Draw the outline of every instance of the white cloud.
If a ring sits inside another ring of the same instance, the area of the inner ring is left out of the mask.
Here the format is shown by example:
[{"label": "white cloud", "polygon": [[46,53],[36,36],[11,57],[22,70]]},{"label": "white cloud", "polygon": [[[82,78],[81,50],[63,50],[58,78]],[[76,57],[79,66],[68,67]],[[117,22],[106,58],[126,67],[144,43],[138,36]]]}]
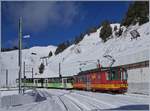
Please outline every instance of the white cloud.
[{"label": "white cloud", "polygon": [[20,16],[23,16],[23,27],[26,29],[34,31],[38,31],[43,29],[48,25],[63,25],[68,26],[72,24],[74,19],[79,13],[79,6],[76,4],[72,2],[56,2],[48,1],[50,2],[42,1],[44,2],[37,1],[33,2],[35,1],[30,2],[32,1],[26,2],[21,1],[19,2],[7,2],[8,4],[6,9],[10,19],[8,19],[16,25],[17,22],[18,24],[18,20]]},{"label": "white cloud", "polygon": [[[17,48],[19,43],[18,38],[16,38],[12,40],[8,40],[6,43],[6,45],[8,45],[10,47],[15,47],[16,46]],[[23,39],[22,42],[22,47],[28,47],[27,41],[26,43]]]}]

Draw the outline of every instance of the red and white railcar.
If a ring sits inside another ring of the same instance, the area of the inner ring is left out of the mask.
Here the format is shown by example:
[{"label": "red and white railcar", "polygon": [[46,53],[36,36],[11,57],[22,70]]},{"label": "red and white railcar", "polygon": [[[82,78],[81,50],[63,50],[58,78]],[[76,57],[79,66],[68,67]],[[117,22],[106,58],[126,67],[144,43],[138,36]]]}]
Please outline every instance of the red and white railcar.
[{"label": "red and white railcar", "polygon": [[104,67],[96,69],[85,71],[83,71],[78,74],[74,76],[74,80],[73,87],[75,89],[92,90],[94,91],[96,90],[103,91],[120,92],[126,92],[128,87],[127,80],[127,70],[125,68],[119,67],[111,67],[103,68]]}]

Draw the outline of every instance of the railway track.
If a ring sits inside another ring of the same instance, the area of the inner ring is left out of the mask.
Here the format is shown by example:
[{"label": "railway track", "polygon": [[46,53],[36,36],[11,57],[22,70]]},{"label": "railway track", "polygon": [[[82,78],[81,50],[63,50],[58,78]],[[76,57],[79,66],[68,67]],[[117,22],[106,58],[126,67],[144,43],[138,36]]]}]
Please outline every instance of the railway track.
[{"label": "railway track", "polygon": [[62,99],[60,98],[62,97],[58,96],[59,99],[64,106],[66,110],[67,111],[69,111],[69,109]]},{"label": "railway track", "polygon": [[[77,103],[71,99],[65,96],[62,97],[66,98],[66,100],[70,102],[70,103],[76,107],[76,109],[78,109],[80,111],[84,111],[84,107],[83,109],[79,104],[80,103]],[[73,110],[68,110],[71,111]]]},{"label": "railway track", "polygon": [[60,93],[57,95],[51,95],[53,94],[46,92],[48,91],[43,91],[43,93],[42,94],[46,97],[51,99],[52,101],[53,99],[53,103],[54,102],[60,106],[63,106],[63,111],[72,111],[73,108],[71,107],[69,107],[70,105],[67,105],[67,102],[72,104],[72,105],[74,108],[75,109],[77,110],[75,111],[84,111],[83,108],[82,108],[76,103],[72,100],[68,98],[66,99],[67,98],[63,96],[66,94],[67,94],[69,93],[60,94],[63,92],[57,91]]},{"label": "railway track", "polygon": [[[77,92],[73,91],[73,94],[75,94],[87,97],[90,99],[90,98],[100,102],[103,102],[100,104],[103,104],[109,107],[109,106],[113,108],[117,107],[117,105],[124,106],[130,104],[134,104],[132,103],[137,104],[145,104],[145,101],[147,104],[149,99],[148,98],[147,99],[145,95],[144,97],[141,95],[135,95],[133,96],[125,94],[123,95],[120,94],[116,95],[112,95],[110,94],[106,95],[102,93],[101,96],[103,97],[101,98],[103,100],[105,96],[107,98],[109,99],[106,99],[106,102],[105,100],[103,101],[99,100],[101,99],[96,98],[96,97],[100,95],[96,93],[96,94],[91,97],[90,97],[91,95],[92,94],[85,92],[87,93]],[[111,100],[115,99],[119,101],[114,101],[112,105],[109,101],[113,101]]]},{"label": "railway track", "polygon": [[[68,102],[75,108],[73,109],[77,109],[79,111],[88,111],[86,110],[93,111],[98,111],[102,109],[104,109],[110,107],[110,108],[115,107],[114,105],[110,104],[108,104],[97,99],[87,96],[88,95],[77,94],[71,91],[63,93],[63,94],[60,93],[62,92],[58,90],[58,94],[57,97],[58,97],[60,101],[63,105],[64,106],[66,111],[72,111],[73,107],[72,109],[68,107],[67,101]],[[47,91],[45,92],[50,95]],[[81,98],[78,98],[79,97]]]},{"label": "railway track", "polygon": [[[77,96],[81,98],[83,98],[90,101],[87,103],[89,103],[93,105],[93,106],[97,106],[98,109],[104,109],[104,107],[108,108],[112,108],[117,107],[115,105],[105,102],[95,98],[88,96],[76,93],[71,93],[71,95],[75,97],[76,96],[77,98]],[[90,102],[96,103],[98,105],[94,105],[91,103]]]}]

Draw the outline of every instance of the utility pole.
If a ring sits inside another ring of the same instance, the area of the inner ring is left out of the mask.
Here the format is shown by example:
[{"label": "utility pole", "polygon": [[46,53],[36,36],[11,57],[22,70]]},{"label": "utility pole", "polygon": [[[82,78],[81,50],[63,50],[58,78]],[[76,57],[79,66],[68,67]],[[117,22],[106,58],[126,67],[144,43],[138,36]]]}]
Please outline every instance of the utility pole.
[{"label": "utility pole", "polygon": [[98,64],[98,68],[102,67],[100,65],[100,60],[98,58],[97,62]]},{"label": "utility pole", "polygon": [[23,91],[24,94],[25,90],[25,84],[26,80],[25,73],[25,61],[23,64],[24,69],[23,67],[23,78],[24,76],[23,82],[24,86]]},{"label": "utility pole", "polygon": [[[32,69],[32,83],[34,84],[33,76],[34,71],[33,73],[33,67]],[[32,88],[34,88],[34,85],[33,85],[32,84]]]},{"label": "utility pole", "polygon": [[19,73],[18,77],[19,79],[18,78],[19,82],[19,94],[21,94],[21,86],[22,82],[21,78],[22,68],[22,17],[20,17],[19,22],[19,45],[18,43],[19,47],[19,51],[18,49],[19,53],[18,51],[19,54],[18,59]]},{"label": "utility pole", "polygon": [[23,71],[24,83],[24,87],[25,85],[25,78],[26,80],[25,71],[25,61],[23,64],[24,69]]},{"label": "utility pole", "polygon": [[62,77],[61,74],[61,63],[59,63],[59,77],[61,78]]},{"label": "utility pole", "polygon": [[33,79],[33,67],[32,69],[32,81]]},{"label": "utility pole", "polygon": [[8,88],[8,69],[6,69],[6,88]]}]

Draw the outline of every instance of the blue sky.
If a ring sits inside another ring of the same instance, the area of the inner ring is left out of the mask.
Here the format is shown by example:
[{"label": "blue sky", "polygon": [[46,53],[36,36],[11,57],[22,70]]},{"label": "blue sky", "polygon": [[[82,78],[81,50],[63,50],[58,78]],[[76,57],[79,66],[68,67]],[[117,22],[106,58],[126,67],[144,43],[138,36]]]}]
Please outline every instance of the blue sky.
[{"label": "blue sky", "polygon": [[95,2],[80,2],[82,1],[76,2],[53,2],[55,1],[44,2],[36,1],[32,2],[30,1],[26,2],[20,1],[21,2],[7,1],[3,2],[2,3],[2,47],[5,48],[16,46],[18,43],[18,20],[21,15],[23,18],[23,35],[28,35],[32,36],[28,39],[24,39],[23,41],[23,45],[27,47],[38,46],[57,45],[62,42],[68,40],[72,40],[81,33],[86,31],[87,30],[91,27],[100,25],[103,20],[108,20],[112,22],[119,23],[122,19],[126,12],[130,3],[130,1],[120,1],[112,2],[114,1],[101,2],[103,1]]}]

